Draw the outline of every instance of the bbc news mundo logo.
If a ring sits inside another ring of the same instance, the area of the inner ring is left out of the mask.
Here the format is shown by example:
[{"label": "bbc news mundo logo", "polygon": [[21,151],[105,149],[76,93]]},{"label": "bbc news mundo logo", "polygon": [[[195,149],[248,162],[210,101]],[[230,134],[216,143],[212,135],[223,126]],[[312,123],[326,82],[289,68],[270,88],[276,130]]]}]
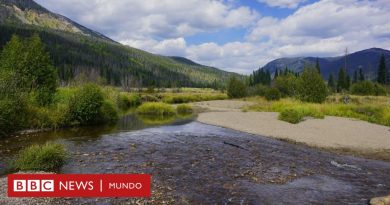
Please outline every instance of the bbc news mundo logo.
[{"label": "bbc news mundo logo", "polygon": [[54,192],[54,180],[14,180],[14,184],[13,189],[14,192]]},{"label": "bbc news mundo logo", "polygon": [[151,196],[151,175],[145,174],[10,174],[8,177],[8,197],[143,197],[143,198]]}]

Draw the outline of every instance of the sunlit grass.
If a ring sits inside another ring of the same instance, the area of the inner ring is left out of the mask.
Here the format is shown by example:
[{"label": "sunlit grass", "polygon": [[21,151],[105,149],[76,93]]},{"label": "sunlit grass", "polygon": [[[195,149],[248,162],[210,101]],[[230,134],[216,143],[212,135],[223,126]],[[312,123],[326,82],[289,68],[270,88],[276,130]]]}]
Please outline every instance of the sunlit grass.
[{"label": "sunlit grass", "polygon": [[218,100],[222,100],[227,99],[227,95],[223,93],[163,93],[162,96],[162,101],[166,103],[186,103],[203,101]]},{"label": "sunlit grass", "polygon": [[280,112],[287,110],[295,110],[301,113],[305,116],[309,116],[317,118],[321,118],[325,115],[330,116],[337,116],[358,119],[382,125],[390,126],[390,101],[389,97],[363,96],[350,96],[350,101],[347,105],[343,103],[343,99],[341,95],[334,95],[329,97],[326,102],[322,104],[306,103],[295,99],[289,98],[282,99],[278,101],[271,102],[259,97],[249,98],[247,100],[255,102],[255,105],[249,106],[244,108],[245,111],[249,111]]},{"label": "sunlit grass", "polygon": [[137,113],[142,115],[161,116],[172,116],[176,114],[176,113],[174,109],[171,105],[165,103],[157,102],[147,102],[149,103],[145,103],[138,107],[136,111]]}]

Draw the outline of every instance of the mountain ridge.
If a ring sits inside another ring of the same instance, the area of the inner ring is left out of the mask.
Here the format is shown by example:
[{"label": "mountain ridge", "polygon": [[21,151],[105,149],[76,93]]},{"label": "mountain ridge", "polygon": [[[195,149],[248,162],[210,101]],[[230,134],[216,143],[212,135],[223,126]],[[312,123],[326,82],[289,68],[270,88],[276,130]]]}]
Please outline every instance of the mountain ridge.
[{"label": "mountain ridge", "polygon": [[51,55],[60,75],[61,83],[65,85],[79,76],[84,75],[89,79],[96,81],[100,79],[109,84],[127,87],[146,86],[163,86],[167,87],[178,86],[201,87],[210,87],[219,84],[220,86],[224,85],[231,76],[243,77],[238,74],[221,70],[217,68],[201,65],[183,57],[170,57],[153,54],[145,51],[120,44],[99,33],[85,27],[63,16],[51,12],[33,1],[11,0],[10,1],[0,0],[0,49],[10,39],[13,34],[26,38],[37,32]]},{"label": "mountain ridge", "polygon": [[[276,59],[268,63],[260,69],[268,70],[272,73],[275,73],[276,69],[281,70],[285,70],[286,66],[290,70],[297,72],[302,72],[305,65],[315,65],[317,60],[318,59],[323,77],[327,79],[331,73],[336,77],[340,68],[345,67],[345,56],[325,57],[314,57],[310,56],[308,57],[304,57],[282,58]],[[390,51],[385,49],[373,47],[375,48],[371,48],[357,51],[347,55],[347,71],[349,75],[353,75],[354,72],[362,69],[368,79],[374,79],[376,76],[378,68],[380,56],[383,54],[385,55],[386,62],[390,63]]]}]

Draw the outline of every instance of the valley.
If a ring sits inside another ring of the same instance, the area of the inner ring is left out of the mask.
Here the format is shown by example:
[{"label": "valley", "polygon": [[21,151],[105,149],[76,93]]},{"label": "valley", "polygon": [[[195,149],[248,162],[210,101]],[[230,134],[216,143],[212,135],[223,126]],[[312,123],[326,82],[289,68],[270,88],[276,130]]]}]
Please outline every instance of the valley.
[{"label": "valley", "polygon": [[[285,52],[289,38],[281,38],[287,44],[275,43],[275,39],[259,37],[262,42],[255,43],[254,36],[268,33],[253,26],[285,25],[275,18],[264,18],[245,6],[237,7],[240,2],[204,1],[200,5],[211,3],[210,10],[185,7],[192,2],[160,3],[174,10],[162,15],[157,4],[150,7],[136,1],[93,1],[63,8],[72,15],[72,19],[51,11],[32,0],[0,0],[0,204],[105,204],[359,204],[385,205],[390,203],[390,84],[390,52],[386,43],[380,48],[369,48],[333,57],[310,57],[327,50],[338,50],[330,47],[311,49],[311,55]],[[7,175],[16,173],[23,174],[151,174],[151,197],[89,197],[26,197],[8,197]],[[121,23],[107,18],[107,13],[128,23],[129,27],[142,25],[142,29],[129,31],[127,27],[113,28]],[[203,15],[197,21],[188,19],[195,10]],[[76,20],[97,24],[94,30],[80,24]],[[85,16],[85,8],[98,9],[99,18],[92,12]],[[147,12],[142,18],[128,20],[129,16],[139,13]],[[243,19],[251,22],[242,27],[232,25]],[[223,22],[208,15],[223,13]],[[257,67],[259,62],[272,57],[278,57]],[[134,5],[136,11],[119,14]],[[186,37],[175,36],[182,32],[189,32]],[[294,9],[294,5],[277,9],[287,10]],[[166,17],[173,14],[180,19],[173,20]],[[58,0],[57,4],[70,5],[65,1]],[[304,10],[288,17],[293,18],[301,14]],[[330,1],[317,1],[317,6]],[[202,38],[215,40],[206,43]],[[116,7],[117,2],[123,4],[121,8]],[[245,13],[253,17],[242,18]],[[381,33],[380,40],[387,39]],[[267,4],[256,0],[256,4]],[[312,2],[302,1],[309,6]],[[185,23],[176,25],[184,19]]]}]

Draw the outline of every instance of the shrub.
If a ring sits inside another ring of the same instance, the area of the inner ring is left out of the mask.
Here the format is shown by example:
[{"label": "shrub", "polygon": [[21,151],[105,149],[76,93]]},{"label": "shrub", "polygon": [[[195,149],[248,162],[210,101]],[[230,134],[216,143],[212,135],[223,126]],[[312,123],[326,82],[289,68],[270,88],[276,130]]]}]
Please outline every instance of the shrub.
[{"label": "shrub", "polygon": [[351,93],[357,95],[374,95],[378,96],[382,95],[386,95],[386,90],[382,85],[368,81],[360,81],[362,82],[358,82],[352,85],[351,89]]},{"label": "shrub", "polygon": [[251,96],[265,96],[265,94],[268,89],[268,87],[264,85],[260,84],[258,84],[254,86],[248,88],[248,95]]},{"label": "shrub", "polygon": [[294,96],[297,94],[298,86],[298,78],[293,74],[289,73],[285,75],[278,76],[275,81],[275,87],[280,91],[282,96],[285,97],[290,96]]},{"label": "shrub", "polygon": [[387,95],[387,91],[385,87],[380,84],[376,83],[374,85],[374,91],[375,89],[374,95],[379,96],[385,96]]},{"label": "shrub", "polygon": [[71,124],[82,124],[80,125],[93,124],[98,122],[102,120],[100,120],[101,109],[104,101],[103,94],[100,88],[96,85],[91,84],[87,84],[77,91],[71,99],[69,103],[68,118]]},{"label": "shrub", "polygon": [[370,81],[360,81],[362,82],[358,82],[352,85],[351,89],[351,93],[355,95],[373,95],[374,91],[374,83],[373,83]]},{"label": "shrub", "polygon": [[296,124],[302,121],[304,117],[304,115],[302,113],[295,109],[287,109],[280,112],[278,119],[284,121],[294,124]]},{"label": "shrub", "polygon": [[20,97],[19,98],[11,99],[6,99],[0,100],[0,137],[9,134],[18,130],[22,128],[26,124],[28,116],[27,111],[27,107],[24,98]]},{"label": "shrub", "polygon": [[56,171],[65,163],[66,153],[63,145],[50,143],[43,145],[33,145],[20,151],[14,163],[14,168],[21,170],[47,171]]},{"label": "shrub", "polygon": [[247,88],[245,84],[241,81],[235,77],[231,77],[228,84],[227,93],[229,98],[241,98],[246,96],[247,94]]},{"label": "shrub", "polygon": [[300,78],[298,82],[299,99],[305,102],[321,103],[325,101],[328,94],[328,91],[327,86],[324,81],[321,75],[315,68],[309,68],[305,69]]},{"label": "shrub", "polygon": [[323,119],[325,117],[323,113],[311,105],[309,104],[305,104],[301,105],[297,105],[292,108],[290,108],[284,109],[283,107],[281,113],[280,111],[279,119],[285,121],[295,124],[301,121],[306,117],[311,117],[319,119]]},{"label": "shrub", "polygon": [[57,128],[62,126],[66,124],[65,118],[66,112],[66,107],[59,105],[57,106],[44,107],[34,106],[30,106],[28,112],[28,127],[33,129],[52,128]]},{"label": "shrub", "polygon": [[138,107],[136,111],[138,114],[145,115],[166,116],[170,116],[175,114],[175,110],[174,109],[171,105],[159,102],[148,102],[150,103],[145,103]]},{"label": "shrub", "polygon": [[119,116],[117,110],[116,110],[114,105],[111,103],[107,101],[105,101],[102,106],[100,110],[100,115],[101,123],[109,122],[113,122],[118,120]]},{"label": "shrub", "polygon": [[281,94],[279,90],[275,88],[269,88],[265,93],[265,98],[269,101],[279,100],[281,98]]},{"label": "shrub", "polygon": [[193,111],[192,107],[190,105],[182,104],[180,105],[178,105],[176,109],[178,114],[184,115],[187,114],[191,114]]},{"label": "shrub", "polygon": [[141,104],[141,99],[139,95],[132,94],[132,95],[123,94],[119,94],[118,97],[117,102],[119,109],[126,110],[130,108],[135,107]]}]

